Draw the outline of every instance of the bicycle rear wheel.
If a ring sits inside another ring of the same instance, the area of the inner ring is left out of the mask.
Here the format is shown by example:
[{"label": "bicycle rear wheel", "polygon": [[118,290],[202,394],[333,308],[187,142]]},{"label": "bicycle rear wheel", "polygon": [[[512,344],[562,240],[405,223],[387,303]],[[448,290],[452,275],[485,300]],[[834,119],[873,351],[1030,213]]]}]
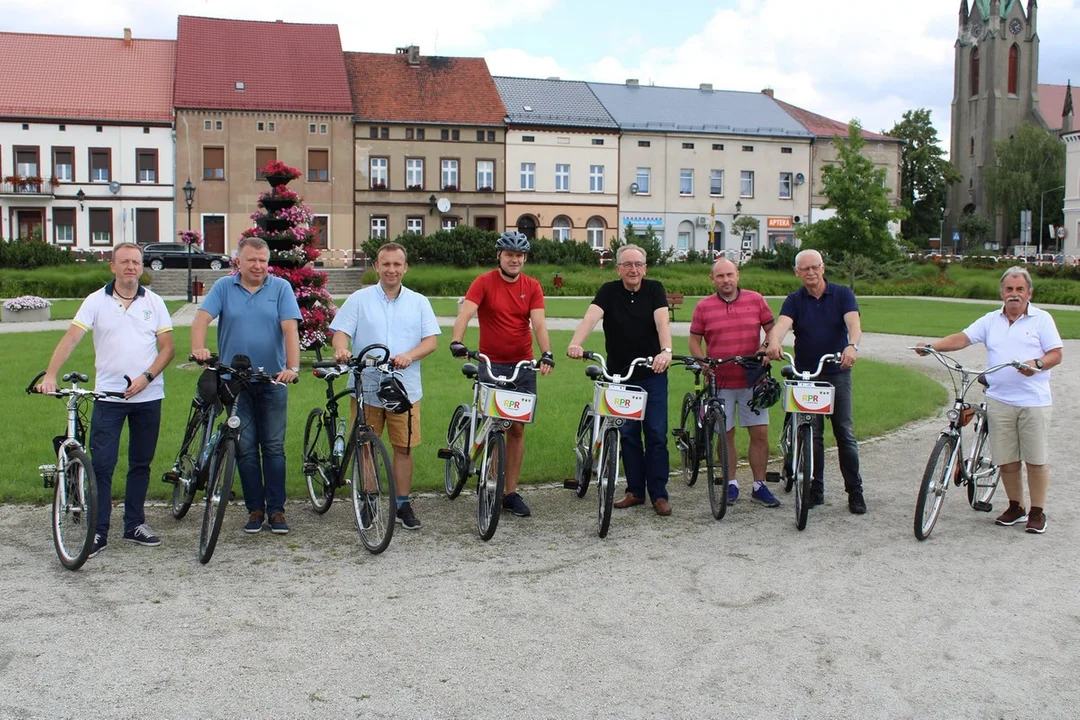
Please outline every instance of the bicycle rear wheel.
[{"label": "bicycle rear wheel", "polygon": [[489,434],[482,457],[477,492],[478,507],[477,526],[481,540],[488,541],[494,536],[500,516],[505,479],[506,450],[504,432],[494,431]]},{"label": "bicycle rear wheel", "polygon": [[973,460],[968,470],[967,491],[968,501],[972,508],[988,512],[993,509],[989,502],[995,493],[1000,481],[1000,469],[994,465],[990,456],[987,424],[985,414],[981,419],[975,441],[974,450],[972,456]]},{"label": "bicycle rear wheel", "polygon": [[78,570],[86,561],[92,549],[97,521],[97,493],[96,480],[92,466],[86,454],[80,449],[73,448],[67,451],[67,463],[62,477],[58,474],[55,484],[52,519],[54,546],[61,564],[69,570]]},{"label": "bicycle rear wheel", "polygon": [[730,478],[726,436],[726,417],[722,407],[717,403],[711,401],[704,421],[704,443],[707,447],[706,456],[708,487],[710,506],[714,519],[719,520],[725,516],[728,505],[728,482]]},{"label": "bicycle rear wheel", "polygon": [[945,493],[958,471],[954,459],[955,455],[956,437],[943,434],[938,439],[929,457],[919,489],[914,516],[914,533],[916,538],[921,541],[929,537],[937,521]]},{"label": "bicycle rear wheel", "polygon": [[447,432],[447,439],[450,456],[445,459],[444,480],[444,489],[449,499],[454,499],[459,496],[468,478],[468,433],[469,425],[468,406],[462,404],[457,407],[452,416]]},{"label": "bicycle rear wheel", "polygon": [[781,435],[781,448],[783,456],[783,461],[781,472],[785,492],[790,493],[793,489],[795,478],[795,471],[792,445],[794,438],[794,434],[792,431],[793,413],[786,413],[783,427]]},{"label": "bicycle rear wheel", "polygon": [[200,534],[198,556],[200,563],[205,564],[211,559],[221,530],[235,474],[236,454],[236,438],[226,437],[220,443],[214,454],[207,484],[203,518]]},{"label": "bicycle rear wheel", "polygon": [[331,506],[335,492],[335,486],[329,470],[333,463],[331,443],[332,439],[326,429],[325,419],[326,413],[323,408],[313,408],[308,415],[305,427],[301,462],[310,501],[316,514],[324,514]]},{"label": "bicycle rear wheel", "polygon": [[695,407],[695,394],[686,392],[683,399],[680,413],[679,438],[676,443],[680,454],[680,462],[683,479],[687,486],[695,485],[699,476],[702,448],[699,447]]},{"label": "bicycle rear wheel", "polygon": [[195,469],[195,461],[204,444],[205,426],[204,411],[200,410],[192,413],[185,431],[185,435],[175,468],[176,476],[173,486],[171,505],[171,511],[174,519],[179,520],[184,518],[192,505],[197,491],[197,481]]},{"label": "bicycle rear wheel", "polygon": [[807,424],[798,428],[796,448],[792,451],[796,463],[794,472],[796,526],[799,531],[804,530],[807,524],[813,478],[812,463],[813,446],[811,426]]},{"label": "bicycle rear wheel", "polygon": [[580,418],[576,436],[575,461],[575,478],[577,485],[575,492],[578,498],[582,498],[586,495],[588,487],[591,481],[592,471],[594,432],[594,425],[591,415],[591,404],[586,404]]},{"label": "bicycle rear wheel", "polygon": [[617,428],[610,428],[605,432],[597,481],[598,509],[598,533],[600,538],[605,538],[608,533],[611,518],[618,472],[620,434]]},{"label": "bicycle rear wheel", "polygon": [[384,551],[391,541],[396,519],[396,493],[392,468],[387,450],[381,439],[372,432],[364,431],[358,435],[354,456],[355,470],[351,486],[354,512],[361,542],[371,554],[378,554]]}]

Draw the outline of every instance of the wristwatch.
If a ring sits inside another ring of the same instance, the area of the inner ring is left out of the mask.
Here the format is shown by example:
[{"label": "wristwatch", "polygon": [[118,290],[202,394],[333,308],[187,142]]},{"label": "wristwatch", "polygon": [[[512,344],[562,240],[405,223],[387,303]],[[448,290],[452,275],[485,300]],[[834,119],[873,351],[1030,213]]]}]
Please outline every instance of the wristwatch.
[{"label": "wristwatch", "polygon": [[848,346],[850,347],[852,347],[857,351],[855,352],[859,352],[859,347],[857,344],[853,343],[849,343]]},{"label": "wristwatch", "polygon": [[661,352],[665,352],[671,354],[673,353],[672,348],[666,347],[661,349]]},{"label": "wristwatch", "polygon": [[287,369],[295,373],[299,374],[300,370],[299,366],[291,366],[287,368]]},{"label": "wristwatch", "polygon": [[1044,369],[1044,364],[1042,360],[1037,358],[1034,362],[1036,368],[1040,370]]},{"label": "wristwatch", "polygon": [[148,382],[152,382],[155,378],[155,374],[150,371],[145,371],[143,374],[146,378]]}]

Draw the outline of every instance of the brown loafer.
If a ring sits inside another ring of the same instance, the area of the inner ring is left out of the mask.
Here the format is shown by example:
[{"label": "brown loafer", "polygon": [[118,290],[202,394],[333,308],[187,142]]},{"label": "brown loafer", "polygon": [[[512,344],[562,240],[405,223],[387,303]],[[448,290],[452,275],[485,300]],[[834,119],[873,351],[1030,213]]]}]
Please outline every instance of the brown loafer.
[{"label": "brown loafer", "polygon": [[630,508],[631,507],[644,504],[645,500],[643,498],[639,498],[628,492],[623,499],[618,501],[613,504],[613,507],[620,509]]},{"label": "brown loafer", "polygon": [[657,514],[661,516],[670,516],[672,511],[670,504],[667,499],[661,498],[654,503],[654,508]]}]

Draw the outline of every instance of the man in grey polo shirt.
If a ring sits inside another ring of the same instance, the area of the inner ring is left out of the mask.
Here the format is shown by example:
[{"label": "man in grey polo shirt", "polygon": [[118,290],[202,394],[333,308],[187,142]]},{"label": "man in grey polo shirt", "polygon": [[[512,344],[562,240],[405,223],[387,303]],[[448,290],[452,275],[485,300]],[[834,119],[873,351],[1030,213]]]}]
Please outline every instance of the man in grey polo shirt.
[{"label": "man in grey polo shirt", "polygon": [[[1010,267],[1002,276],[999,287],[1004,306],[981,317],[962,332],[950,335],[928,344],[934,349],[943,352],[958,350],[980,342],[986,346],[988,367],[1017,359],[1027,366],[1014,372],[1006,368],[987,376],[988,388],[986,392],[991,451],[994,463],[1000,466],[1002,481],[1009,499],[1009,508],[996,519],[997,525],[1010,526],[1026,520],[1026,532],[1043,534],[1048,526],[1045,511],[1049,475],[1048,464],[1048,436],[1051,414],[1050,369],[1061,362],[1063,345],[1053,319],[1049,314],[1031,304],[1032,284],[1028,271],[1021,267]],[[1027,466],[1030,511],[1024,511],[1021,461]]]},{"label": "man in grey polo shirt", "polygon": [[202,361],[212,355],[206,345],[207,331],[211,321],[218,316],[218,349],[222,361],[230,365],[237,354],[249,356],[252,366],[275,376],[276,383],[258,383],[239,397],[238,414],[243,427],[238,448],[237,464],[249,517],[244,532],[259,533],[268,514],[271,531],[278,535],[290,532],[284,516],[286,464],[284,448],[287,420],[287,384],[297,379],[299,372],[299,344],[298,325],[301,315],[292,287],[286,280],[268,274],[269,249],[265,241],[255,236],[240,240],[238,256],[239,274],[219,279],[212,287],[196,314],[191,331],[192,354]]}]

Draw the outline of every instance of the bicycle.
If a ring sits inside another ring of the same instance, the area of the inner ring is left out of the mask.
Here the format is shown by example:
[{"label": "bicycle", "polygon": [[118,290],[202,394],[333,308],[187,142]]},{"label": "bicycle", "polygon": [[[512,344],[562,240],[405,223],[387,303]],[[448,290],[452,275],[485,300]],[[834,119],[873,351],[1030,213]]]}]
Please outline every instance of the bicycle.
[{"label": "bicycle", "polygon": [[648,394],[642,387],[626,384],[637,366],[649,367],[654,359],[643,357],[634,359],[625,373],[621,375],[611,374],[608,370],[604,358],[599,352],[583,351],[582,360],[594,360],[597,365],[589,365],[584,372],[594,383],[593,400],[584,407],[576,435],[575,456],[576,496],[581,499],[586,495],[592,476],[596,474],[598,503],[597,509],[598,535],[604,539],[608,534],[615,494],[621,450],[620,427],[628,420],[640,421],[644,418]]},{"label": "bicycle", "polygon": [[447,431],[448,447],[438,450],[437,457],[445,461],[444,488],[449,499],[457,499],[470,475],[477,475],[477,530],[481,539],[488,542],[494,534],[500,517],[506,467],[505,432],[512,422],[533,423],[535,416],[536,395],[513,390],[514,382],[523,368],[538,369],[539,363],[534,360],[524,360],[517,363],[510,378],[493,374],[489,357],[476,351],[467,351],[465,357],[484,363],[493,382],[481,382],[477,364],[467,362],[462,365],[462,374],[473,381],[472,403],[458,405],[453,412]]},{"label": "bicycle", "polygon": [[[179,521],[186,516],[199,490],[205,490],[210,464],[210,450],[216,441],[213,431],[214,422],[224,409],[217,392],[217,383],[215,375],[213,388],[199,387],[192,400],[183,440],[172,468],[163,474],[161,481],[173,485],[171,511],[174,518]],[[192,355],[188,360],[195,361]]]},{"label": "bicycle", "polygon": [[[717,359],[677,355],[671,359],[683,363],[686,370],[693,372],[695,390],[684,395],[680,415],[680,426],[671,431],[679,451],[683,478],[688,486],[694,486],[699,475],[701,462],[705,461],[711,511],[716,521],[724,518],[728,505],[727,484],[731,477],[731,460],[728,455],[725,403],[719,395],[716,380],[716,369],[725,364],[734,363],[742,367],[759,364],[764,353]],[[706,366],[710,369],[702,383],[702,375]],[[719,463],[714,462],[714,451],[719,453]],[[717,467],[722,477],[716,479]]]},{"label": "bicycle", "polygon": [[56,458],[56,464],[41,465],[38,469],[45,488],[54,488],[52,520],[52,531],[56,553],[62,565],[69,570],[78,570],[88,558],[93,546],[98,515],[98,506],[96,478],[92,465],[85,451],[86,433],[86,403],[105,397],[123,398],[125,393],[108,391],[99,392],[80,388],[79,383],[89,382],[88,375],[71,371],[62,376],[62,382],[71,383],[71,388],[59,388],[51,393],[42,393],[35,387],[47,371],[40,371],[25,389],[28,394],[46,394],[59,398],[66,398],[67,423],[65,435],[55,437],[53,441]]},{"label": "bicycle", "polygon": [[[1018,361],[1007,362],[981,370],[969,370],[953,358],[927,346],[908,348],[933,357],[948,369],[954,392],[953,407],[946,412],[949,423],[941,432],[930,455],[921,481],[916,503],[914,522],[914,535],[921,542],[929,537],[937,521],[946,491],[950,484],[966,485],[969,505],[980,512],[989,512],[993,509],[990,501],[1000,481],[1000,470],[989,457],[988,442],[989,432],[985,402],[971,403],[966,401],[966,394],[976,382],[983,382],[986,375],[1008,367],[1019,369],[1029,367]],[[970,453],[965,457],[963,447],[963,429],[972,423],[974,436]]]},{"label": "bicycle", "polygon": [[809,500],[814,473],[813,447],[814,441],[813,419],[815,415],[831,415],[833,411],[833,384],[817,380],[827,362],[841,363],[842,353],[826,354],[820,358],[815,371],[795,371],[795,359],[786,351],[782,353],[790,363],[781,369],[784,389],[783,396],[783,408],[786,414],[781,439],[781,448],[784,454],[781,475],[785,483],[785,490],[790,491],[794,486],[796,526],[799,531],[805,529],[808,520]]},{"label": "bicycle", "polygon": [[[370,344],[348,362],[320,361],[313,363],[313,376],[326,382],[326,408],[314,407],[308,415],[304,431],[302,469],[313,510],[319,515],[329,511],[337,489],[349,485],[351,489],[354,519],[362,544],[373,554],[379,554],[387,548],[392,538],[396,514],[396,493],[391,461],[384,443],[366,421],[362,392],[366,369],[373,369],[379,373],[393,374],[389,348],[381,344]],[[357,397],[358,410],[350,431],[346,435],[346,419],[339,415],[339,402],[348,396]],[[334,383],[337,379],[351,373],[357,376],[361,393],[354,387],[335,392]],[[351,467],[353,471],[351,480],[348,472]]]}]

